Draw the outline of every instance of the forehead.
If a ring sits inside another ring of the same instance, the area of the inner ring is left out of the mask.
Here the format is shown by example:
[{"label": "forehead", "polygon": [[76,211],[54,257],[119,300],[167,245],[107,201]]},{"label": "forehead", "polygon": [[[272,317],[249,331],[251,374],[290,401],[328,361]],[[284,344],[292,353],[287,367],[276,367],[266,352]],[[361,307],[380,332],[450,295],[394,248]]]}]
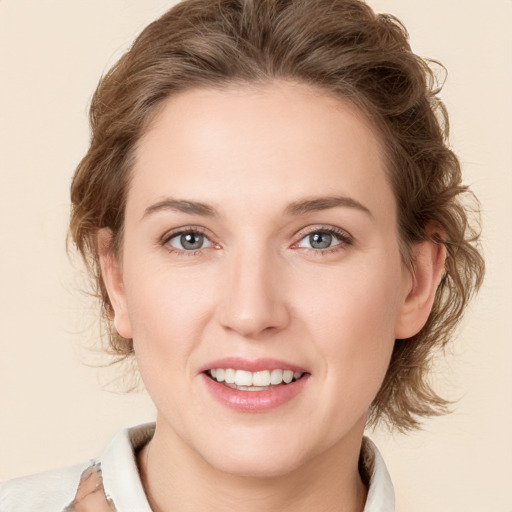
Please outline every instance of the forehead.
[{"label": "forehead", "polygon": [[190,199],[199,199],[222,208],[232,206],[251,208],[257,206],[268,211],[307,196],[345,195],[383,211],[394,212],[394,202],[387,178],[380,141],[375,129],[364,115],[350,103],[311,87],[300,84],[278,82],[261,86],[233,86],[223,89],[193,89],[168,98],[138,143],[128,203],[142,211],[165,194]]}]

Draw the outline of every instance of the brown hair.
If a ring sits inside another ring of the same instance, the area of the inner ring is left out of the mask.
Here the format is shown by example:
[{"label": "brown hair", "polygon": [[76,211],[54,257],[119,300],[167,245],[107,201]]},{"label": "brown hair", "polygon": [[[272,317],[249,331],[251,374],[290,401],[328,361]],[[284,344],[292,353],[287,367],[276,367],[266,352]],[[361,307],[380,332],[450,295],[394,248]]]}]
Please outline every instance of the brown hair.
[{"label": "brown hair", "polygon": [[437,291],[434,305],[427,323],[418,334],[408,340],[397,340],[387,374],[370,412],[370,424],[382,419],[401,430],[418,427],[420,417],[444,413],[448,404],[429,386],[428,373],[434,352],[447,344],[473,292],[480,286],[484,269],[483,260],[475,245],[478,235],[469,222],[462,198],[472,194],[461,183],[460,162],[448,146],[448,118],[443,104],[438,97],[435,75],[429,64],[411,51],[406,30],[399,20],[387,14],[376,14],[360,0],[184,0],[143,30],[132,46],[101,80],[92,100],[90,115],[92,137],[89,150],[77,168],[71,188],[72,209],[70,235],[86,262],[95,283],[108,329],[111,353],[124,358],[133,354],[132,340],[120,338],[110,325],[113,311],[100,272],[97,239],[98,230],[106,226],[112,231],[114,251],[121,247],[125,204],[136,143],[167,97],[181,91],[197,87],[221,87],[235,83],[263,83],[278,79],[304,83],[351,101],[368,115],[380,132],[385,149],[388,169],[398,206],[399,230],[404,262],[411,264],[408,251],[412,244],[428,238],[427,225],[436,225],[447,250],[446,271]]}]

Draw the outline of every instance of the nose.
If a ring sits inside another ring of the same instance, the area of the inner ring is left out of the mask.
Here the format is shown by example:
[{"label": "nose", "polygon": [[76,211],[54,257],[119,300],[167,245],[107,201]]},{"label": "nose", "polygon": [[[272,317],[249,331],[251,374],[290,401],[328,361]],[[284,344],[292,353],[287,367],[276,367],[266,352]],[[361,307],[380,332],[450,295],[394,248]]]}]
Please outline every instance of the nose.
[{"label": "nose", "polygon": [[234,332],[245,338],[257,339],[282,330],[287,326],[290,320],[290,311],[286,298],[285,269],[277,257],[261,252],[250,254],[238,254],[225,263],[230,268],[226,273],[228,278],[222,282],[222,300],[220,301],[218,314],[220,323],[224,329]]}]

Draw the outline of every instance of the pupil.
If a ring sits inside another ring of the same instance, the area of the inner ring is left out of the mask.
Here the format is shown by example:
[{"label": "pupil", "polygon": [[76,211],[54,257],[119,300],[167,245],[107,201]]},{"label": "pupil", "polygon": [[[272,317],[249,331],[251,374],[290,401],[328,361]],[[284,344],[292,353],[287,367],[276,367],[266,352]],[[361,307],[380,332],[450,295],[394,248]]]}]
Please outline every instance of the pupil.
[{"label": "pupil", "polygon": [[332,241],[332,235],[325,233],[316,233],[311,235],[310,236],[310,243],[313,248],[324,249],[329,247]]},{"label": "pupil", "polygon": [[203,235],[194,233],[189,233],[181,235],[181,242],[182,246],[186,249],[197,249],[201,248],[203,241]]}]

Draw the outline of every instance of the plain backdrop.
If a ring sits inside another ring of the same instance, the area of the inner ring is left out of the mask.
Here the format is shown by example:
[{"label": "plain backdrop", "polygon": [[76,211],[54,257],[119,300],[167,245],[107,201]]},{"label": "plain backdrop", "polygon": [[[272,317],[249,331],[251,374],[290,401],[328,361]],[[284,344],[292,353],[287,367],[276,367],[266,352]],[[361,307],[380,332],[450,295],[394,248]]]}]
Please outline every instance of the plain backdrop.
[{"label": "plain backdrop", "polygon": [[[123,382],[116,381],[118,370],[89,367],[106,361],[93,351],[99,336],[96,304],[82,291],[84,278],[79,262],[70,263],[64,248],[69,209],[68,190],[73,171],[88,146],[87,106],[99,78],[130,44],[137,32],[174,3],[168,0],[0,0],[0,480],[78,462],[99,455],[117,430],[125,426],[154,419],[154,408],[145,394],[119,394]],[[465,178],[482,201],[484,230],[483,241],[488,267],[484,288],[465,318],[456,341],[433,375],[436,389],[458,402],[452,415],[427,421],[423,431],[404,436],[383,431],[371,433],[383,453],[395,484],[400,510],[411,512],[512,512],[511,428],[512,424],[512,340],[510,321],[512,314],[512,140],[509,122],[512,116],[511,44],[512,4],[511,0],[430,0],[369,0],[375,10],[394,13],[407,24],[416,53],[442,61],[450,72],[442,94],[451,115],[451,143],[462,159]]]}]

